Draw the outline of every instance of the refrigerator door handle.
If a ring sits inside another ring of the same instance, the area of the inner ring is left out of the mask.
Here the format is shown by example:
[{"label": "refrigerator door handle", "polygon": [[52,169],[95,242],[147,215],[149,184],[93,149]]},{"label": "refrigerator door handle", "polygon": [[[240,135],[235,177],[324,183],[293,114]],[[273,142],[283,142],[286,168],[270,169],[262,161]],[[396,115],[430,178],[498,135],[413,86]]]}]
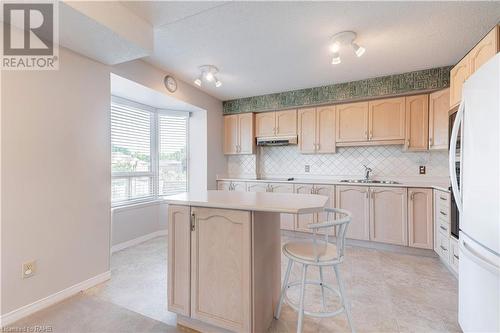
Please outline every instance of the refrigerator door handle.
[{"label": "refrigerator door handle", "polygon": [[472,247],[467,244],[466,240],[462,239],[460,239],[460,244],[459,246],[462,251],[462,253],[475,262],[479,265],[487,269],[493,273],[497,275],[500,275],[500,267],[498,263],[493,262],[487,258],[486,258],[473,249]]},{"label": "refrigerator door handle", "polygon": [[459,106],[456,117],[454,122],[450,140],[449,159],[449,169],[450,173],[451,185],[457,207],[460,213],[462,212],[462,197],[458,185],[456,170],[456,145],[458,137],[458,132],[463,120],[464,105],[464,101],[462,100]]}]

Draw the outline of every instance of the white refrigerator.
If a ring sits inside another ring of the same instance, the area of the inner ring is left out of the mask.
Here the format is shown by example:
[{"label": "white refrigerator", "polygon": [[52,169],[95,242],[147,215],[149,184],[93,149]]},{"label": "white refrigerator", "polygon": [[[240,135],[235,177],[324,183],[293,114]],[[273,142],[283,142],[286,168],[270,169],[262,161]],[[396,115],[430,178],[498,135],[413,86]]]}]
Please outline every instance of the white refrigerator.
[{"label": "white refrigerator", "polygon": [[[450,140],[450,171],[452,188],[459,211],[460,230],[459,237],[459,324],[464,332],[500,332],[500,54],[498,54],[483,65],[464,83],[461,102],[455,120]],[[459,157],[455,154],[457,134],[461,130],[461,149]],[[458,181],[455,169],[455,160],[460,157],[460,180]]]}]

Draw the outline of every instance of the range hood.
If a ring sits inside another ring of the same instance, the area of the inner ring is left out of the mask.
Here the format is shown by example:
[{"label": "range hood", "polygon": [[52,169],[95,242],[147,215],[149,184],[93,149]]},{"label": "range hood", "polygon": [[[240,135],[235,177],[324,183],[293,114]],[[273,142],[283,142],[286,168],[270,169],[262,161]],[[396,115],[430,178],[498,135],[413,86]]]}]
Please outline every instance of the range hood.
[{"label": "range hood", "polygon": [[258,137],[257,140],[257,146],[277,146],[296,145],[297,143],[297,136],[278,136],[274,137]]}]

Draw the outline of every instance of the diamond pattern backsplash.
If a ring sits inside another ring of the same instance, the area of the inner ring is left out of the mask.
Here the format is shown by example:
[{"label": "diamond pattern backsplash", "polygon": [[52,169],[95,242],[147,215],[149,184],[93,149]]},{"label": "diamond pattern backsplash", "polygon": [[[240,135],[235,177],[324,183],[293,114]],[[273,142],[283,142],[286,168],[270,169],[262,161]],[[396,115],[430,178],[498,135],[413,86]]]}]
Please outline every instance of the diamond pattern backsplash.
[{"label": "diamond pattern backsplash", "polygon": [[[261,177],[307,176],[362,177],[364,169],[362,165],[366,165],[373,169],[373,178],[385,178],[390,177],[394,178],[417,177],[448,177],[448,155],[446,151],[421,152],[403,152],[401,146],[351,147],[343,148],[337,148],[337,154],[300,154],[297,146],[284,146],[282,147],[263,147],[260,153],[260,159],[253,155],[242,155],[228,156],[227,161],[228,177],[255,177],[257,168],[255,163],[259,163]],[[426,165],[426,175],[419,175],[419,165]],[[305,165],[310,165],[310,172],[305,172]]]}]

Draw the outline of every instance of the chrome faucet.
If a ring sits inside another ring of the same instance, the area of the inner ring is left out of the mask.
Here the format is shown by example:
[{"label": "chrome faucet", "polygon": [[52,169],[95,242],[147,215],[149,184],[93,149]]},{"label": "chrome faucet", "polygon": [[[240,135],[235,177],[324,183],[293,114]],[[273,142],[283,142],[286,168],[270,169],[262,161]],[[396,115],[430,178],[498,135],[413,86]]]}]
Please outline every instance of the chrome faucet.
[{"label": "chrome faucet", "polygon": [[370,177],[370,174],[372,171],[373,170],[365,165],[363,165],[365,169],[365,181],[368,181]]}]

